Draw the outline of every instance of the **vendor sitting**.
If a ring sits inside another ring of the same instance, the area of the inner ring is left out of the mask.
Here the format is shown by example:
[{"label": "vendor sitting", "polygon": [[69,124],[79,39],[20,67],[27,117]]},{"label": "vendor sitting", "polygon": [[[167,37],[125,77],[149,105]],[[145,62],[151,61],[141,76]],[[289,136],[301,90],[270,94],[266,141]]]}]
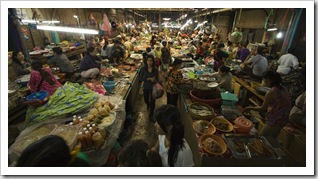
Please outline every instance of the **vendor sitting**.
[{"label": "vendor sitting", "polygon": [[124,56],[125,54],[125,48],[124,50],[121,46],[121,42],[117,39],[113,39],[114,45],[111,47],[109,57],[110,63],[114,63],[116,66]]},{"label": "vendor sitting", "polygon": [[79,69],[83,78],[96,78],[99,73],[99,71],[100,63],[96,62],[99,61],[99,57],[96,56],[97,52],[98,54],[98,49],[97,49],[93,47],[89,47],[88,49],[87,47],[87,52],[83,59],[82,59],[80,63],[80,67]]},{"label": "vendor sitting", "polygon": [[217,78],[218,86],[226,91],[231,92],[233,91],[232,84],[232,76],[230,72],[230,68],[227,66],[221,66],[220,68],[219,66],[218,72],[212,74],[212,76]]},{"label": "vendor sitting", "polygon": [[251,77],[262,78],[262,77],[265,73],[267,70],[268,66],[268,62],[266,58],[264,56],[265,51],[266,53],[266,48],[261,46],[259,46],[255,52],[255,50],[251,53],[255,55],[255,56],[249,59],[246,59],[244,63],[244,65],[250,65],[252,71],[253,72],[249,74]]},{"label": "vendor sitting", "polygon": [[48,64],[51,65],[58,66],[60,68],[60,72],[62,73],[66,73],[66,77],[69,77],[73,75],[75,71],[74,66],[73,66],[68,58],[63,52],[61,47],[55,47],[52,49],[54,53],[54,57],[52,59],[48,60]]},{"label": "vendor sitting", "polygon": [[43,68],[42,64],[38,61],[36,61],[31,64],[32,70],[31,72],[29,84],[30,88],[30,92],[33,93],[39,90],[48,92],[48,96],[50,96],[55,92],[57,88],[62,86],[62,84],[60,84],[54,76],[50,68]]},{"label": "vendor sitting", "polygon": [[26,68],[30,66],[30,65],[24,58],[24,56],[22,52],[20,51],[14,51],[12,54],[12,67],[15,72],[17,75],[18,76],[23,75],[30,74],[31,71],[28,69]]}]

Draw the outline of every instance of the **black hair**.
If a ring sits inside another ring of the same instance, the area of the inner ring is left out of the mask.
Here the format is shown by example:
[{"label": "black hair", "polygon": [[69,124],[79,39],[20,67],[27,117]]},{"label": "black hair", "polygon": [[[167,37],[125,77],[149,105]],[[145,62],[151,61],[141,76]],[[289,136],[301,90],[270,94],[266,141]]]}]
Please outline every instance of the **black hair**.
[{"label": "black hair", "polygon": [[87,48],[87,50],[86,54],[89,55],[91,55],[89,54],[95,50],[95,49],[96,48],[91,46]]},{"label": "black hair", "polygon": [[109,43],[108,40],[105,40],[104,47],[103,45],[103,50],[107,50],[106,49]]},{"label": "black hair", "polygon": [[220,71],[224,73],[226,73],[230,72],[230,67],[224,65],[220,67],[219,66]]},{"label": "black hair", "polygon": [[55,83],[52,79],[49,73],[43,70],[43,68],[42,63],[38,61],[33,61],[35,62],[32,62],[31,66],[33,70],[39,71],[41,75],[44,80],[45,81],[47,81],[52,87]]},{"label": "black hair", "polygon": [[154,56],[153,55],[149,55],[148,53],[146,60],[145,61],[145,65],[147,68],[148,70],[148,66],[147,61],[149,58],[152,59],[153,62],[152,65],[153,70],[155,67],[155,63]]},{"label": "black hair", "polygon": [[53,52],[57,53],[59,55],[63,54],[61,53],[63,52],[61,47],[55,47],[51,50],[53,50]]},{"label": "black hair", "polygon": [[230,46],[233,44],[231,41],[227,41],[227,45]]},{"label": "black hair", "polygon": [[172,105],[164,105],[160,107],[155,111],[154,117],[162,130],[166,133],[169,133],[168,128],[172,127],[171,131],[170,140],[170,145],[168,153],[168,163],[170,167],[173,167],[175,162],[177,161],[178,153],[184,146],[184,140],[183,142],[184,136],[184,127],[180,120],[180,113],[177,107]]},{"label": "black hair", "polygon": [[143,52],[142,55],[143,62],[146,67],[147,63],[145,62],[147,62],[148,54],[145,52]]},{"label": "black hair", "polygon": [[149,150],[149,147],[147,143],[143,140],[139,139],[139,140],[130,141],[122,150],[119,154],[118,157],[118,162],[120,166],[125,167],[161,167],[162,165],[161,159],[160,155],[156,152]]},{"label": "black hair", "polygon": [[295,48],[292,47],[288,49],[288,53],[289,53],[294,55],[295,51]]},{"label": "black hair", "polygon": [[146,50],[148,53],[151,52],[151,48],[149,47],[147,47]]},{"label": "black hair", "polygon": [[259,46],[257,49],[257,54],[259,54],[263,56],[266,52],[267,48],[262,46]]},{"label": "black hair", "polygon": [[162,45],[165,47],[167,44],[167,42],[166,41],[162,41]]},{"label": "black hair", "polygon": [[281,75],[279,73],[272,71],[268,71],[263,75],[263,79],[269,79],[270,81],[270,87],[277,86],[275,87],[281,88],[282,86],[281,87],[282,80]]},{"label": "black hair", "polygon": [[175,58],[174,63],[173,61],[173,66],[175,66],[181,64],[183,61],[180,59],[179,58]]},{"label": "black hair", "polygon": [[16,63],[23,68],[23,64],[17,59],[17,56],[20,51],[13,51],[12,54],[12,61]]},{"label": "black hair", "polygon": [[[49,135],[31,144],[24,150],[19,158],[16,166],[19,167],[55,167],[78,166],[89,166],[89,164],[84,164],[85,161],[80,159],[72,161],[72,157],[70,154],[70,150],[66,143],[64,139],[58,136],[54,135]],[[76,162],[81,162],[77,164]]]},{"label": "black hair", "polygon": [[219,43],[217,47],[219,49],[225,47],[224,43]]}]

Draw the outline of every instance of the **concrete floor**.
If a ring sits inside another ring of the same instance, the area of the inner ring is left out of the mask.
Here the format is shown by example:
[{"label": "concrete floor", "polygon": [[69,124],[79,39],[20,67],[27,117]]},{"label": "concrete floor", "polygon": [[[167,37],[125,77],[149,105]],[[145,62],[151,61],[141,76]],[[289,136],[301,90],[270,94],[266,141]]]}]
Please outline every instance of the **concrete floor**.
[{"label": "concrete floor", "polygon": [[[155,131],[154,125],[155,123],[149,120],[147,109],[147,107],[143,99],[143,96],[142,89],[140,89],[135,106],[139,106],[138,107],[135,112],[136,112],[136,120],[133,126],[131,126],[132,128],[132,132],[130,138],[130,140],[143,139],[147,142],[150,147],[154,146],[157,140],[157,135]],[[166,104],[166,94],[164,94],[164,96],[159,99],[156,100],[156,107],[155,109],[162,105]]]}]

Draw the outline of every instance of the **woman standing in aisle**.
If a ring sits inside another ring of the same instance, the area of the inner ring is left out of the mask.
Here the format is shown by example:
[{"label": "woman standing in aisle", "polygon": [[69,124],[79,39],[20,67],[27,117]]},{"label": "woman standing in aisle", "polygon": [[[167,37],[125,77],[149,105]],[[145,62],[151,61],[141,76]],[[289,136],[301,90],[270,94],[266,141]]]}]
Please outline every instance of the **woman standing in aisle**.
[{"label": "woman standing in aisle", "polygon": [[167,104],[171,104],[172,105],[177,106],[178,97],[179,93],[178,90],[177,85],[183,82],[183,78],[182,73],[180,69],[181,68],[182,60],[178,58],[176,58],[173,63],[173,67],[168,76],[166,84],[167,98]]},{"label": "woman standing in aisle", "polygon": [[38,90],[42,90],[48,92],[48,96],[50,96],[55,92],[57,88],[62,86],[63,85],[59,83],[54,76],[52,72],[49,68],[43,68],[42,64],[40,62],[36,61],[31,64],[32,68],[32,72],[31,72],[29,84],[30,88],[30,92],[33,93],[37,91]]},{"label": "woman standing in aisle", "polygon": [[30,65],[24,58],[24,56],[22,52],[20,51],[14,51],[12,54],[12,67],[15,72],[18,76],[23,75],[30,74],[31,71],[28,69],[26,68],[30,66]]},{"label": "woman standing in aisle", "polygon": [[266,117],[266,123],[260,132],[260,134],[266,137],[273,138],[277,138],[278,135],[283,127],[288,123],[289,115],[291,108],[291,99],[288,91],[285,87],[281,85],[282,80],[280,75],[276,72],[271,71],[267,71],[263,77],[264,83],[265,81],[265,86],[272,88],[265,94],[265,99],[262,106],[256,107],[245,107],[244,111],[254,110],[267,112]]},{"label": "woman standing in aisle", "polygon": [[162,54],[161,57],[162,59],[160,71],[161,71],[163,77],[166,78],[168,74],[169,67],[171,63],[171,56],[170,49],[167,45],[167,42],[165,41],[162,42],[163,47],[161,49]]},{"label": "woman standing in aisle", "polygon": [[149,113],[149,119],[152,120],[155,107],[155,99],[152,98],[152,96],[153,84],[158,81],[159,81],[159,74],[158,70],[155,66],[154,59],[154,57],[150,55],[151,56],[146,55],[147,59],[145,64],[146,65],[142,67],[140,73],[140,80],[144,82],[143,85],[143,90],[144,100],[147,105],[147,109]]},{"label": "woman standing in aisle", "polygon": [[192,151],[184,137],[184,127],[180,119],[180,112],[176,106],[169,105],[160,106],[156,111],[154,116],[156,121],[155,126],[156,130],[158,134],[158,142],[151,150],[158,151],[161,157],[163,167],[190,167],[194,166],[193,157]]}]

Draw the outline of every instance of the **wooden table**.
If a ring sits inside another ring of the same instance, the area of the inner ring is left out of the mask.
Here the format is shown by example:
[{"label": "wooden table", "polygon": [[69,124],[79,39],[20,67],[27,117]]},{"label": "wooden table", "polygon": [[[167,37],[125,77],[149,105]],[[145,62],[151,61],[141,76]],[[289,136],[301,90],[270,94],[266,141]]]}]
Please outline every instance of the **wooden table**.
[{"label": "wooden table", "polygon": [[256,96],[263,101],[265,100],[265,96],[258,94],[254,88],[253,88],[249,85],[243,80],[237,77],[238,76],[233,76],[232,78],[237,82],[242,85],[242,86],[248,90]]}]

